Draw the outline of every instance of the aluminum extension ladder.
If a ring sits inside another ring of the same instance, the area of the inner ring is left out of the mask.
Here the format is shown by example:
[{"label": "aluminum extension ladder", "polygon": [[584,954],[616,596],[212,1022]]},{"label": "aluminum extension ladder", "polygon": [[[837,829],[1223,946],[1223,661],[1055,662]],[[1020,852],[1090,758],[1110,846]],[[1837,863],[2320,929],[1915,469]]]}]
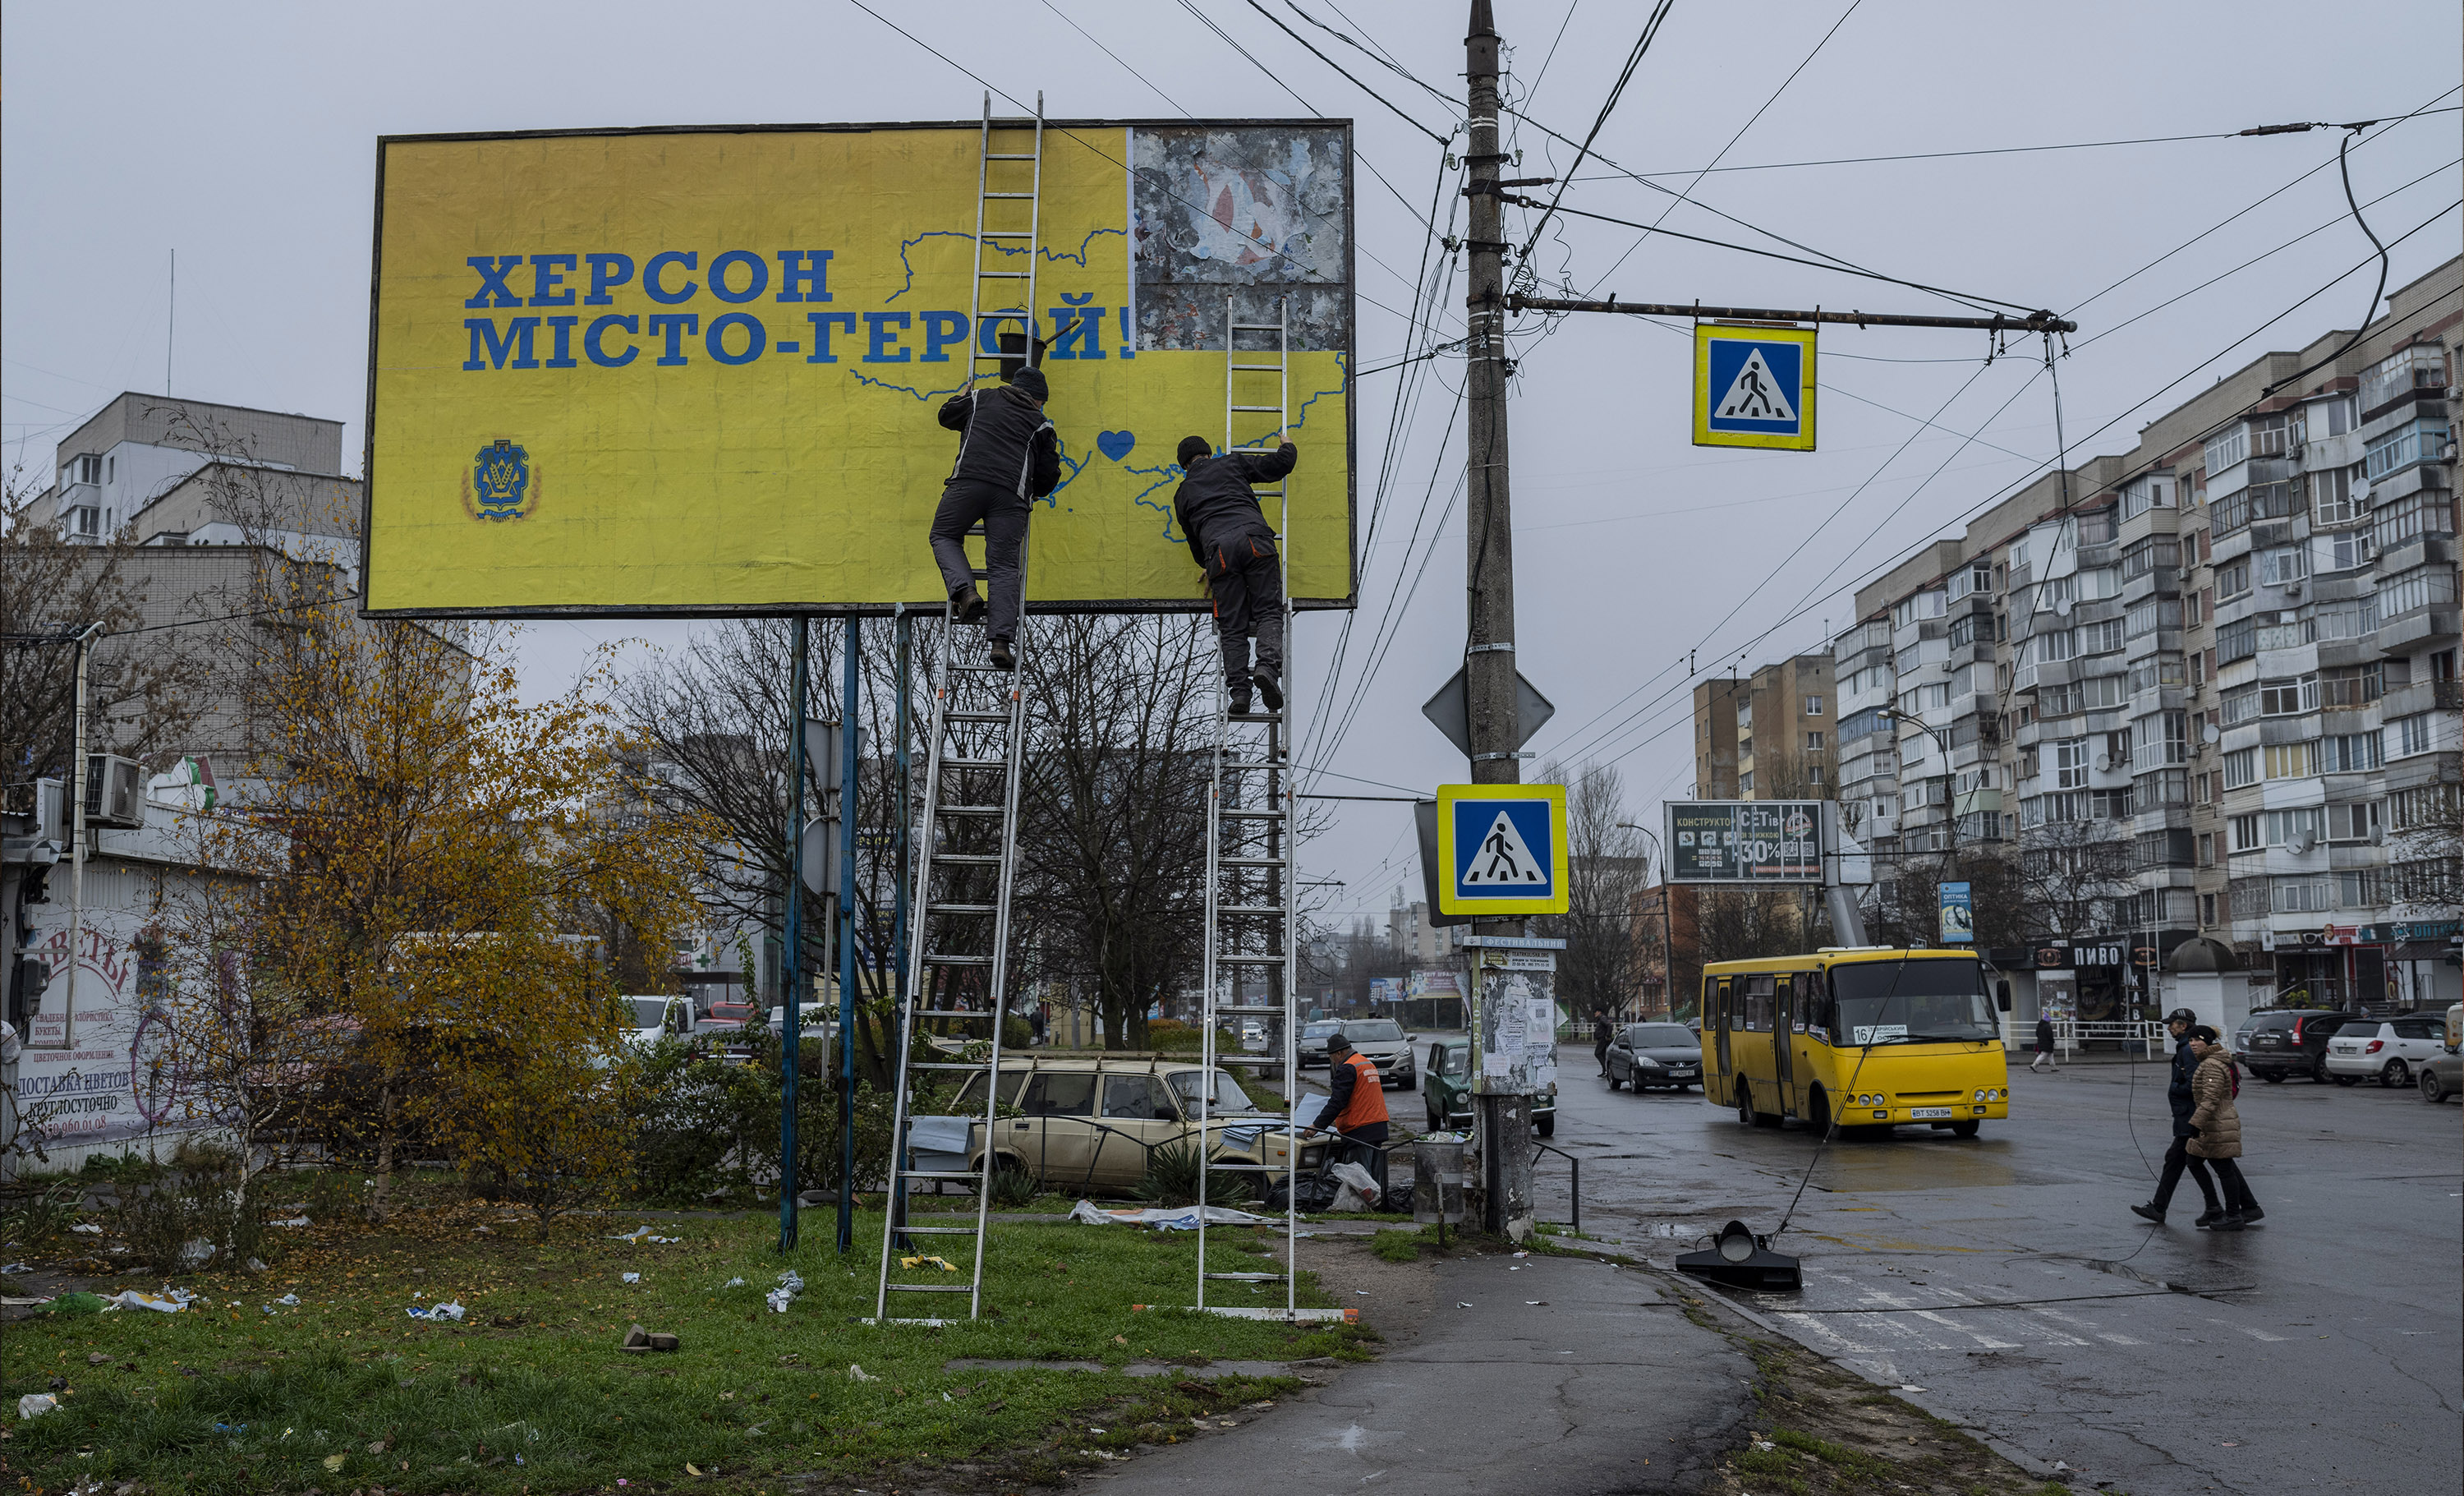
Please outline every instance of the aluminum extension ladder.
[{"label": "aluminum extension ladder", "polygon": [[[1021,358],[1032,359],[1037,322],[1034,309],[1040,253],[1040,194],[1044,119],[1043,97],[1039,91],[1033,119],[995,121],[989,91],[984,95],[979,147],[979,202],[972,268],[969,328],[972,351],[968,370],[970,382],[982,376],[984,363],[1000,364],[1000,352],[986,352],[988,317],[994,327],[1016,322],[1023,337]],[[994,310],[985,311],[986,282],[1023,282],[1023,297],[1012,305],[1004,292],[1016,288],[995,286]],[[1007,136],[1032,134],[1028,150],[996,150],[995,132]],[[986,268],[987,251],[994,252],[994,265],[1005,265],[1018,253],[1012,246],[1023,242],[1024,269]],[[1026,190],[1016,190],[1023,163]],[[1001,341],[997,335],[988,341],[997,351]],[[1023,204],[1024,225],[1018,227]]]},{"label": "aluminum extension ladder", "polygon": [[[892,1293],[967,1294],[969,1319],[979,1316],[996,1156],[991,1144],[1000,1100],[1023,750],[1024,677],[1030,627],[1021,609],[1014,672],[992,666],[972,628],[962,632],[954,607],[947,608],[935,669],[922,825],[908,964],[907,1001],[899,1015],[889,1213],[884,1231],[874,1322],[935,1325],[955,1322],[947,1316],[891,1317],[887,1310]],[[985,319],[1021,325],[1023,357],[1032,360],[1044,123],[1042,97],[1030,121],[995,121],[987,92],[979,142],[979,207],[971,278],[970,383],[1001,355],[985,351]],[[915,1168],[910,1134],[918,1073],[982,1077],[983,1154],[974,1169]],[[977,1192],[973,1222],[962,1225],[899,1223],[910,1182],[972,1182]],[[926,1250],[937,1237],[971,1239],[966,1282],[929,1261],[894,1280],[900,1258],[947,1258]],[[963,1029],[988,1023],[989,1035],[962,1038],[955,1051],[930,1044],[919,1025],[935,1022]],[[1020,302],[984,311],[987,281],[1023,282]],[[1021,252],[1024,269],[986,268],[987,248],[1000,259]],[[997,149],[996,135],[1031,137],[1029,150]],[[919,1042],[949,1058],[917,1059]],[[971,540],[984,538],[980,523],[969,531]],[[1023,163],[1025,190],[1016,190]]]},{"label": "aluminum extension ladder", "polygon": [[[1199,1089],[1199,1133],[1210,1163],[1218,1135],[1212,1110],[1219,1065],[1280,1066],[1291,1100],[1298,1101],[1297,1012],[1299,931],[1293,764],[1288,488],[1288,478],[1260,495],[1274,497],[1286,639],[1285,710],[1235,713],[1219,676],[1216,734],[1207,808],[1200,1053],[1209,1083]],[[1297,1133],[1287,1130],[1283,1169],[1266,1162],[1272,1132],[1262,1132],[1259,1162],[1199,1171],[1197,1309],[1217,1314],[1292,1321],[1343,1318],[1342,1309],[1303,1309],[1296,1305],[1297,1173],[1301,1150]],[[1281,443],[1288,430],[1288,306],[1280,299],[1277,323],[1241,323],[1229,296],[1225,301],[1226,394],[1224,450]],[[1210,1172],[1250,1174],[1262,1195],[1276,1172],[1285,1177],[1284,1272],[1209,1271],[1206,1184]],[[1281,1057],[1220,1054],[1217,1042],[1220,1022],[1252,1016],[1280,1019]],[[1209,1284],[1283,1285],[1282,1308],[1207,1303]],[[1268,977],[1269,1001],[1263,1006],[1241,1001],[1242,978],[1263,973]],[[1272,405],[1261,386],[1274,381]],[[1272,348],[1253,346],[1271,334]],[[1239,437],[1243,427],[1254,432],[1244,444]],[[1256,435],[1268,417],[1273,427]]]}]

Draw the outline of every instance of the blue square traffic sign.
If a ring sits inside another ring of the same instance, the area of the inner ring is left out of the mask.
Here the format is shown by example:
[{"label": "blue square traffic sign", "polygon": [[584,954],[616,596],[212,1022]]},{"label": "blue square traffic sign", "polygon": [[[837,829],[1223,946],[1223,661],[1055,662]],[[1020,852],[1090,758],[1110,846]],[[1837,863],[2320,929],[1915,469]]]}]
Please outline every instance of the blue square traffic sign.
[{"label": "blue square traffic sign", "polygon": [[1815,328],[1696,325],[1696,376],[1694,395],[1694,444],[1812,450],[1814,445]]},{"label": "blue square traffic sign", "polygon": [[1439,787],[1440,912],[1446,914],[1487,913],[1502,915],[1563,913],[1570,907],[1564,786],[1492,784]]}]

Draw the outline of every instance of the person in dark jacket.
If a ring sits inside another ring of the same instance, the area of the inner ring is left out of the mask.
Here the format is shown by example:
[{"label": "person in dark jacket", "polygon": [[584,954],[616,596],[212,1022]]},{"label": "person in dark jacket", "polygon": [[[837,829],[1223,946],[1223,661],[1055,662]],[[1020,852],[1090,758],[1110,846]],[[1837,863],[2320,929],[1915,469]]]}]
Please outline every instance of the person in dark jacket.
[{"label": "person in dark jacket", "polygon": [[2210,1226],[2224,1214],[2206,1160],[2189,1153],[2188,1145],[2199,1133],[2191,1119],[2198,1107],[2192,1083],[2200,1062],[2191,1035],[2197,1021],[2194,1012],[2179,1007],[2167,1016],[2167,1028],[2175,1043],[2167,1098],[2173,1117],[2172,1141],[2165,1155],[2162,1172],[2154,1197],[2147,1203],[2131,1205],[2132,1213],[2161,1226],[2171,1198],[2187,1167],[2197,1184],[2208,1207],[2195,1223]]},{"label": "person in dark jacket", "polygon": [[939,425],[960,433],[959,450],[930,531],[931,548],[960,624],[986,622],[987,606],[978,593],[963,543],[967,531],[980,521],[984,526],[991,598],[987,629],[990,658],[1000,669],[1015,669],[1014,640],[1022,606],[1023,548],[1032,503],[1059,486],[1060,464],[1055,429],[1044,413],[1049,387],[1041,369],[1023,365],[1005,376],[1005,384],[961,391],[939,407]]},{"label": "person in dark jacket", "polygon": [[1607,1052],[1613,1042],[1616,1029],[1604,1008],[1595,1008],[1593,1015],[1595,1061],[1602,1076],[1607,1078],[1609,1071],[1606,1058]]},{"label": "person in dark jacket", "polygon": [[[1252,682],[1269,710],[1281,711],[1285,637],[1284,594],[1275,535],[1250,486],[1282,479],[1297,466],[1297,449],[1287,440],[1271,452],[1235,451],[1216,455],[1205,438],[1194,435],[1182,439],[1176,455],[1186,473],[1175,495],[1175,515],[1209,583],[1232,708],[1237,714],[1250,711]],[[1256,636],[1256,663],[1251,664],[1249,636]]]},{"label": "person in dark jacket", "polygon": [[2058,1068],[2058,1063],[2055,1060],[2057,1038],[2055,1027],[2049,1017],[2040,1015],[2035,1024],[2035,1055],[2029,1067],[2035,1073],[2042,1067]]},{"label": "person in dark jacket", "polygon": [[1373,1061],[1358,1053],[1351,1041],[1338,1032],[1328,1039],[1330,1096],[1317,1125],[1335,1133],[1339,1151],[1365,1167],[1383,1192],[1387,1183],[1384,1145],[1389,1135],[1390,1116],[1383,1098],[1383,1082]]}]

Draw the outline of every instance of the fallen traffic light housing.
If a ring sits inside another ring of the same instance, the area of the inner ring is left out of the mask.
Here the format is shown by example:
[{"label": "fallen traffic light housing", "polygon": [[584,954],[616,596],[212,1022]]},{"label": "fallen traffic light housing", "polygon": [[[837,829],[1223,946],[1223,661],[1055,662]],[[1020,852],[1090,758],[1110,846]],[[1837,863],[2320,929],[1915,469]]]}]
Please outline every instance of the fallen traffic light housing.
[{"label": "fallen traffic light housing", "polygon": [[1770,1251],[1767,1237],[1757,1237],[1741,1221],[1731,1220],[1718,1232],[1713,1248],[1679,1255],[1674,1262],[1679,1270],[1723,1286],[1757,1291],[1802,1291],[1802,1280],[1798,1258]]}]

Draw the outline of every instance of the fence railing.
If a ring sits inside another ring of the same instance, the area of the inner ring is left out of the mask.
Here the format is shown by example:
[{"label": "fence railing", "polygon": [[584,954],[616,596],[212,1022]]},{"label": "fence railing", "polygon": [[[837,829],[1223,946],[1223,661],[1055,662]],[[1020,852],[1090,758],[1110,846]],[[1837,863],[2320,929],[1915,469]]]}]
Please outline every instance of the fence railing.
[{"label": "fence railing", "polygon": [[2133,1020],[2129,1021],[2078,1021],[2058,1022],[2055,1024],[2057,1045],[2066,1054],[2090,1043],[2141,1044],[2150,1058],[2160,1055],[2167,1036],[2165,1024],[2154,1021]]}]

